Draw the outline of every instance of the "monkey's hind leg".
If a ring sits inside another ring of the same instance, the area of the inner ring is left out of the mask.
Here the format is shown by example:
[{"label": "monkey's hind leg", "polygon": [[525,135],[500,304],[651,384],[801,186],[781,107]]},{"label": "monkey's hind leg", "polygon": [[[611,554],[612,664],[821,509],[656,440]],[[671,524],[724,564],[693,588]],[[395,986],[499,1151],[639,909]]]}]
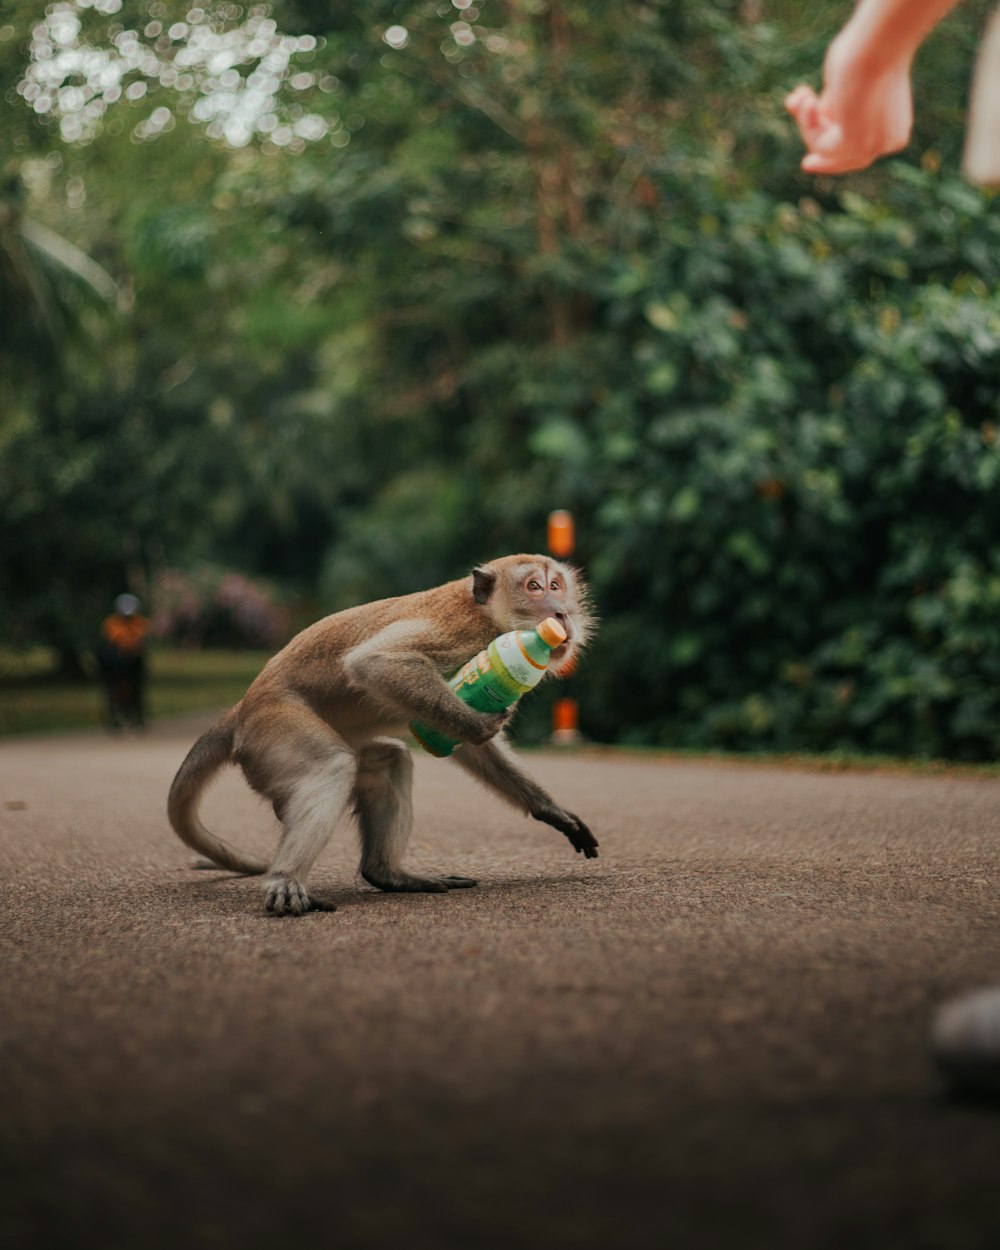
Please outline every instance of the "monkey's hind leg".
[{"label": "monkey's hind leg", "polygon": [[263,750],[252,752],[242,748],[237,757],[253,788],[270,798],[283,827],[277,850],[264,881],[266,911],[276,915],[300,915],[311,910],[335,910],[332,906],[310,897],[303,881],[330,837],[352,794],[356,770],[354,753],[315,715],[303,708],[285,707],[269,712],[269,740]]},{"label": "monkey's hind leg", "polygon": [[401,862],[412,827],[412,784],[413,764],[409,750],[395,739],[374,739],[360,751],[354,794],[355,810],[358,818],[362,850],[360,872],[365,881],[381,890],[392,892],[442,892],[452,889],[473,887],[478,883],[472,878],[454,876],[425,878],[413,876],[402,869]]}]

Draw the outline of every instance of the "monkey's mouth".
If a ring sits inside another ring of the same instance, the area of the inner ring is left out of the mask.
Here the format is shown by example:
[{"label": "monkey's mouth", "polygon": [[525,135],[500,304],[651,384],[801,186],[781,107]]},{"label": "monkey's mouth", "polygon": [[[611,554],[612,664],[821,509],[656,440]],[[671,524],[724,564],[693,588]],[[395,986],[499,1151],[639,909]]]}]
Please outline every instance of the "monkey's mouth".
[{"label": "monkey's mouth", "polygon": [[560,670],[571,664],[575,650],[575,644],[571,638],[551,651],[550,658],[550,667],[556,676],[560,676]]}]

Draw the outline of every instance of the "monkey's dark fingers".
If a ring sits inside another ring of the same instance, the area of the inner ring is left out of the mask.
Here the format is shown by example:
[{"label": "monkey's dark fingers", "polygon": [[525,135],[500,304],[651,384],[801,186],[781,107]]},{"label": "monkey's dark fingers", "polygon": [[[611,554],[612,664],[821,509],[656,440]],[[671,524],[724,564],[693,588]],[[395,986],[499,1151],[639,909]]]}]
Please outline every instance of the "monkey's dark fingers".
[{"label": "monkey's dark fingers", "polygon": [[476,746],[483,746],[504,729],[511,715],[510,708],[494,713],[476,713],[475,726],[464,736],[464,740]]},{"label": "monkey's dark fingers", "polygon": [[598,854],[597,848],[599,843],[587,826],[580,818],[571,813],[558,808],[552,807],[533,813],[535,819],[547,823],[564,834],[578,853],[582,852],[586,858],[596,858]]},{"label": "monkey's dark fingers", "polygon": [[332,912],[338,910],[335,904],[323,898],[312,895],[310,897],[310,911]]},{"label": "monkey's dark fingers", "polygon": [[337,910],[334,905],[310,896],[303,885],[293,878],[280,874],[268,880],[265,904],[267,912],[279,916],[292,915],[299,916],[311,911],[332,911]]},{"label": "monkey's dark fingers", "polygon": [[576,824],[576,831],[565,831],[566,835],[577,852],[582,852],[586,858],[598,858],[598,842],[586,824],[577,817],[572,817]]},{"label": "monkey's dark fingers", "polygon": [[578,831],[577,835],[578,841],[574,843],[576,849],[582,852],[586,858],[597,858],[599,842],[588,827],[582,821],[578,821]]},{"label": "monkey's dark fingers", "polygon": [[363,871],[362,875],[368,883],[385,892],[424,892],[443,893],[451,889],[472,888],[479,883],[471,878],[455,876],[426,878],[419,878],[398,870],[393,872],[380,875],[371,871]]}]

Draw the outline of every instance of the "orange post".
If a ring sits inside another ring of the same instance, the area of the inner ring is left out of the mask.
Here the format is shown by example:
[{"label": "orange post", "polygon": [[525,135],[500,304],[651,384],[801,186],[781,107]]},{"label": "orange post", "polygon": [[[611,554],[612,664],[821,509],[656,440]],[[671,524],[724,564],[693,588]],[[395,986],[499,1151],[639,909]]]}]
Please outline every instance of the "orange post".
[{"label": "orange post", "polygon": [[564,558],[572,554],[575,544],[575,533],[573,516],[569,511],[562,509],[550,512],[548,519],[548,545],[550,553],[559,558]]},{"label": "orange post", "polygon": [[[548,515],[547,537],[549,552],[562,560],[572,554],[575,546],[575,529],[573,516],[567,509],[557,509]],[[557,700],[553,707],[551,740],[554,744],[571,745],[581,741],[578,726],[578,705],[574,698],[565,697]],[[568,677],[575,668],[574,663],[571,668],[562,671],[559,676]]]},{"label": "orange post", "polygon": [[553,728],[551,739],[555,744],[566,745],[574,744],[580,740],[580,735],[578,727],[578,706],[576,700],[569,698],[561,698],[553,705]]}]

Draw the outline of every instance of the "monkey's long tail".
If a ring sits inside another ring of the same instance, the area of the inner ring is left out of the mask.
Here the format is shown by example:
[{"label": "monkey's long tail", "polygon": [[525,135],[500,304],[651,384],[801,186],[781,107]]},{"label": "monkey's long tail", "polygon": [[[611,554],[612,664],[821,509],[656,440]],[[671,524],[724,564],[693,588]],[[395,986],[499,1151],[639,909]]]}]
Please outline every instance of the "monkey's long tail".
[{"label": "monkey's long tail", "polygon": [[267,870],[266,864],[233,848],[206,829],[199,819],[197,809],[200,797],[215,773],[230,759],[235,733],[234,717],[231,711],[196,741],[175,776],[168,796],[168,816],[173,829],[187,846],[203,855],[222,868],[245,874],[260,874]]}]

